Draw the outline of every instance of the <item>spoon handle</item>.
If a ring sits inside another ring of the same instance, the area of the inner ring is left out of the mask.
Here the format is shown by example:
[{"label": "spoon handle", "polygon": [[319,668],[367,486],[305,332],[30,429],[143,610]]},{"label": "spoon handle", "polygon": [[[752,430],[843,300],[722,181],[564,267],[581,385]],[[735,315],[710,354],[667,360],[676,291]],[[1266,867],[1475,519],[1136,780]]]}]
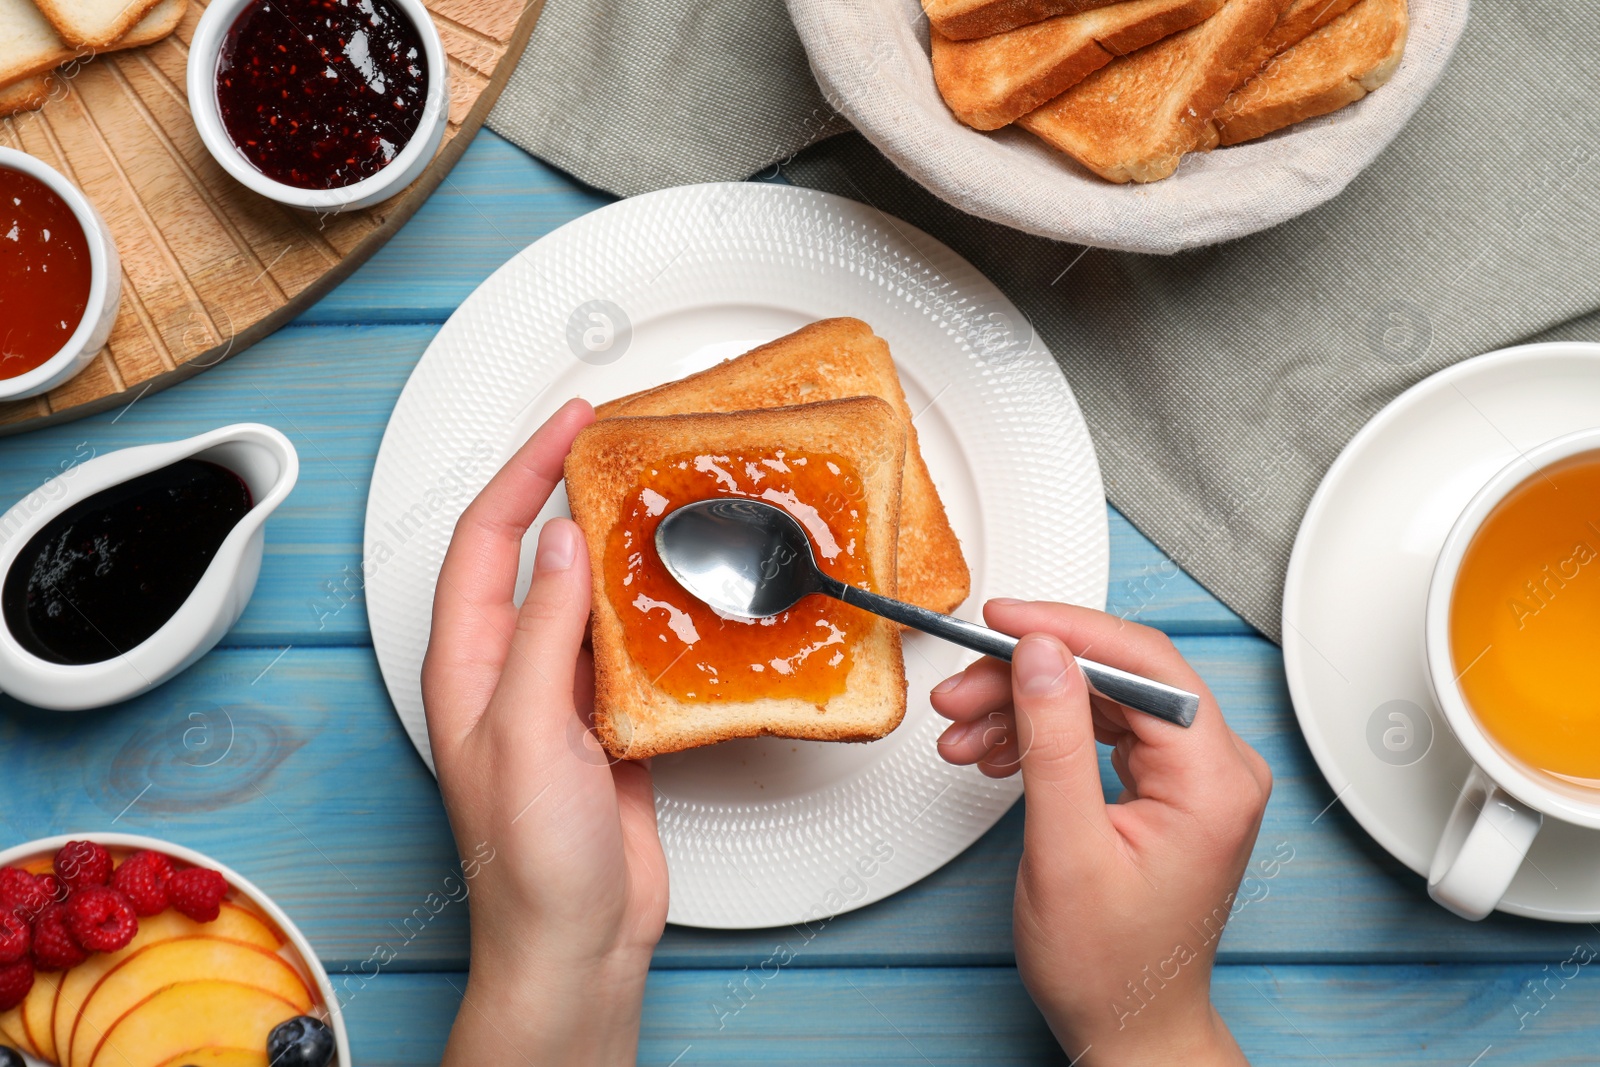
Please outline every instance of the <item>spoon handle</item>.
[{"label": "spoon handle", "polygon": [[[1008,663],[1019,640],[983,626],[906,603],[839,582],[824,574],[823,592],[844,602]],[[1079,657],[1077,661],[1091,690],[1127,707],[1150,714],[1183,727],[1191,725],[1198,709],[1199,699],[1195,694],[1112,667]]]}]

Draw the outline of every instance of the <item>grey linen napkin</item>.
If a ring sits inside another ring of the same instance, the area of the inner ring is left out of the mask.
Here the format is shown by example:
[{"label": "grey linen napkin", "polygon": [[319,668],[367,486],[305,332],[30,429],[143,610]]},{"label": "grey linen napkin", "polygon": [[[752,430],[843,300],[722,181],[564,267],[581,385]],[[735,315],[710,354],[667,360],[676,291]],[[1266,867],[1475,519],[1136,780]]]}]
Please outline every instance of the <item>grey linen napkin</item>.
[{"label": "grey linen napkin", "polygon": [[[1164,258],[1086,249],[1013,232],[953,209],[910,182],[856,133],[825,140],[785,164],[789,180],[861,200],[926,230],[968,258],[1014,300],[1061,364],[1088,418],[1112,503],[1178,563],[1262,632],[1279,639],[1283,577],[1300,518],[1326,467],[1360,426],[1404,388],[1460,359],[1526,340],[1600,338],[1600,64],[1594,63],[1600,29],[1586,5],[1494,0],[1478,5],[1443,81],[1392,146],[1338,198],[1305,216],[1241,241]],[[601,6],[564,0],[549,9],[490,124],[519,144],[599,187],[623,193],[751,173],[816,141],[831,128],[817,117],[818,98],[777,0],[683,5],[637,0]],[[665,99],[721,101],[719,120]],[[630,71],[627,87],[585,73],[600,69]],[[647,116],[630,102],[655,98]]]}]

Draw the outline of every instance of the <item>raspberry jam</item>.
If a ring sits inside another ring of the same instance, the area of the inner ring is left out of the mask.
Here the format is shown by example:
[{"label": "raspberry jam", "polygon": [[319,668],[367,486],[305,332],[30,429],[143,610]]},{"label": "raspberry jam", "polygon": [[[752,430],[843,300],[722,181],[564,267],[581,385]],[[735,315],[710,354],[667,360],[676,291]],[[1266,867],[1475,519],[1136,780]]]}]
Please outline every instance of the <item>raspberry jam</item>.
[{"label": "raspberry jam", "polygon": [[91,284],[91,260],[87,239],[70,206],[45,183],[19,171],[0,166],[0,379],[16,377],[41,365],[60,351],[76,330],[87,306]]},{"label": "raspberry jam", "polygon": [[339,189],[372,176],[394,159],[415,133],[422,118],[428,91],[427,65],[421,37],[409,18],[389,0],[257,0],[242,11],[224,40],[218,63],[218,101],[221,118],[234,144],[257,170],[280,183],[307,189]]},{"label": "raspberry jam", "polygon": [[0,606],[7,628],[24,649],[43,660],[78,666],[110,659],[144,641],[174,615],[195,588],[229,532],[252,507],[251,491],[233,471],[207,461],[186,459],[99,492],[65,510],[31,538],[11,564],[0,593]]},{"label": "raspberry jam", "polygon": [[668,457],[644,472],[608,538],[605,557],[605,589],[622,622],[629,655],[659,688],[683,701],[736,702],[766,697],[803,699],[820,705],[845,690],[856,643],[874,617],[824,596],[807,597],[783,614],[758,621],[723,618],[680,587],[660,562],[654,546],[655,529],[663,517],[682,504],[723,496],[758,498],[785,508],[805,527],[820,569],[848,584],[876,590],[867,553],[865,499],[856,469],[846,458],[832,455],[776,449],[769,452],[725,455],[688,452]]}]

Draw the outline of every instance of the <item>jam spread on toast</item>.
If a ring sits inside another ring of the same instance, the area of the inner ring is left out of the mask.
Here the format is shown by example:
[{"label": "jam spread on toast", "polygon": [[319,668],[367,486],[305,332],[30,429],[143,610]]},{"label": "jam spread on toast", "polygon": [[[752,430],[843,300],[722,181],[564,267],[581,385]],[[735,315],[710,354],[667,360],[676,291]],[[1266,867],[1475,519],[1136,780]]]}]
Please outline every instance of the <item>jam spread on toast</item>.
[{"label": "jam spread on toast", "polygon": [[655,529],[663,517],[684,504],[726,495],[760,499],[784,508],[806,528],[817,562],[824,571],[848,584],[876,589],[867,554],[865,490],[852,462],[837,455],[773,449],[726,454],[693,451],[670,456],[642,472],[609,536],[605,556],[605,589],[623,624],[626,646],[635,663],[665,692],[685,702],[742,702],[766,697],[803,699],[820,705],[844,691],[858,637],[874,623],[871,615],[823,596],[809,596],[781,615],[753,621],[722,616],[685,591],[666,571],[654,548]]}]

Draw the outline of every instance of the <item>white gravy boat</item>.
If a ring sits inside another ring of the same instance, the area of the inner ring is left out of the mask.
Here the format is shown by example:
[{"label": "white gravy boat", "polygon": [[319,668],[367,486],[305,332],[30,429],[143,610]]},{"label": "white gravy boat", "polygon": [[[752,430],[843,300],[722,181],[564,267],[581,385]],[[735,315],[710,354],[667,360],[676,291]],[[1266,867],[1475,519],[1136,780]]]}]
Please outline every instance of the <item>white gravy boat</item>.
[{"label": "white gravy boat", "polygon": [[238,621],[254,589],[263,557],[265,520],[292,490],[298,475],[298,454],[283,433],[264,424],[240,423],[179,441],[125,448],[68,468],[30,493],[0,517],[0,583],[32,536],[66,509],[106,489],[187,458],[207,460],[235,472],[249,487],[253,506],[228,533],[194,589],[176,612],[148,638],[114,658],[79,666],[43,660],[22,647],[0,616],[0,690],[26,703],[47,709],[73,711],[99,707],[126,700],[157,687],[200,659]]}]

